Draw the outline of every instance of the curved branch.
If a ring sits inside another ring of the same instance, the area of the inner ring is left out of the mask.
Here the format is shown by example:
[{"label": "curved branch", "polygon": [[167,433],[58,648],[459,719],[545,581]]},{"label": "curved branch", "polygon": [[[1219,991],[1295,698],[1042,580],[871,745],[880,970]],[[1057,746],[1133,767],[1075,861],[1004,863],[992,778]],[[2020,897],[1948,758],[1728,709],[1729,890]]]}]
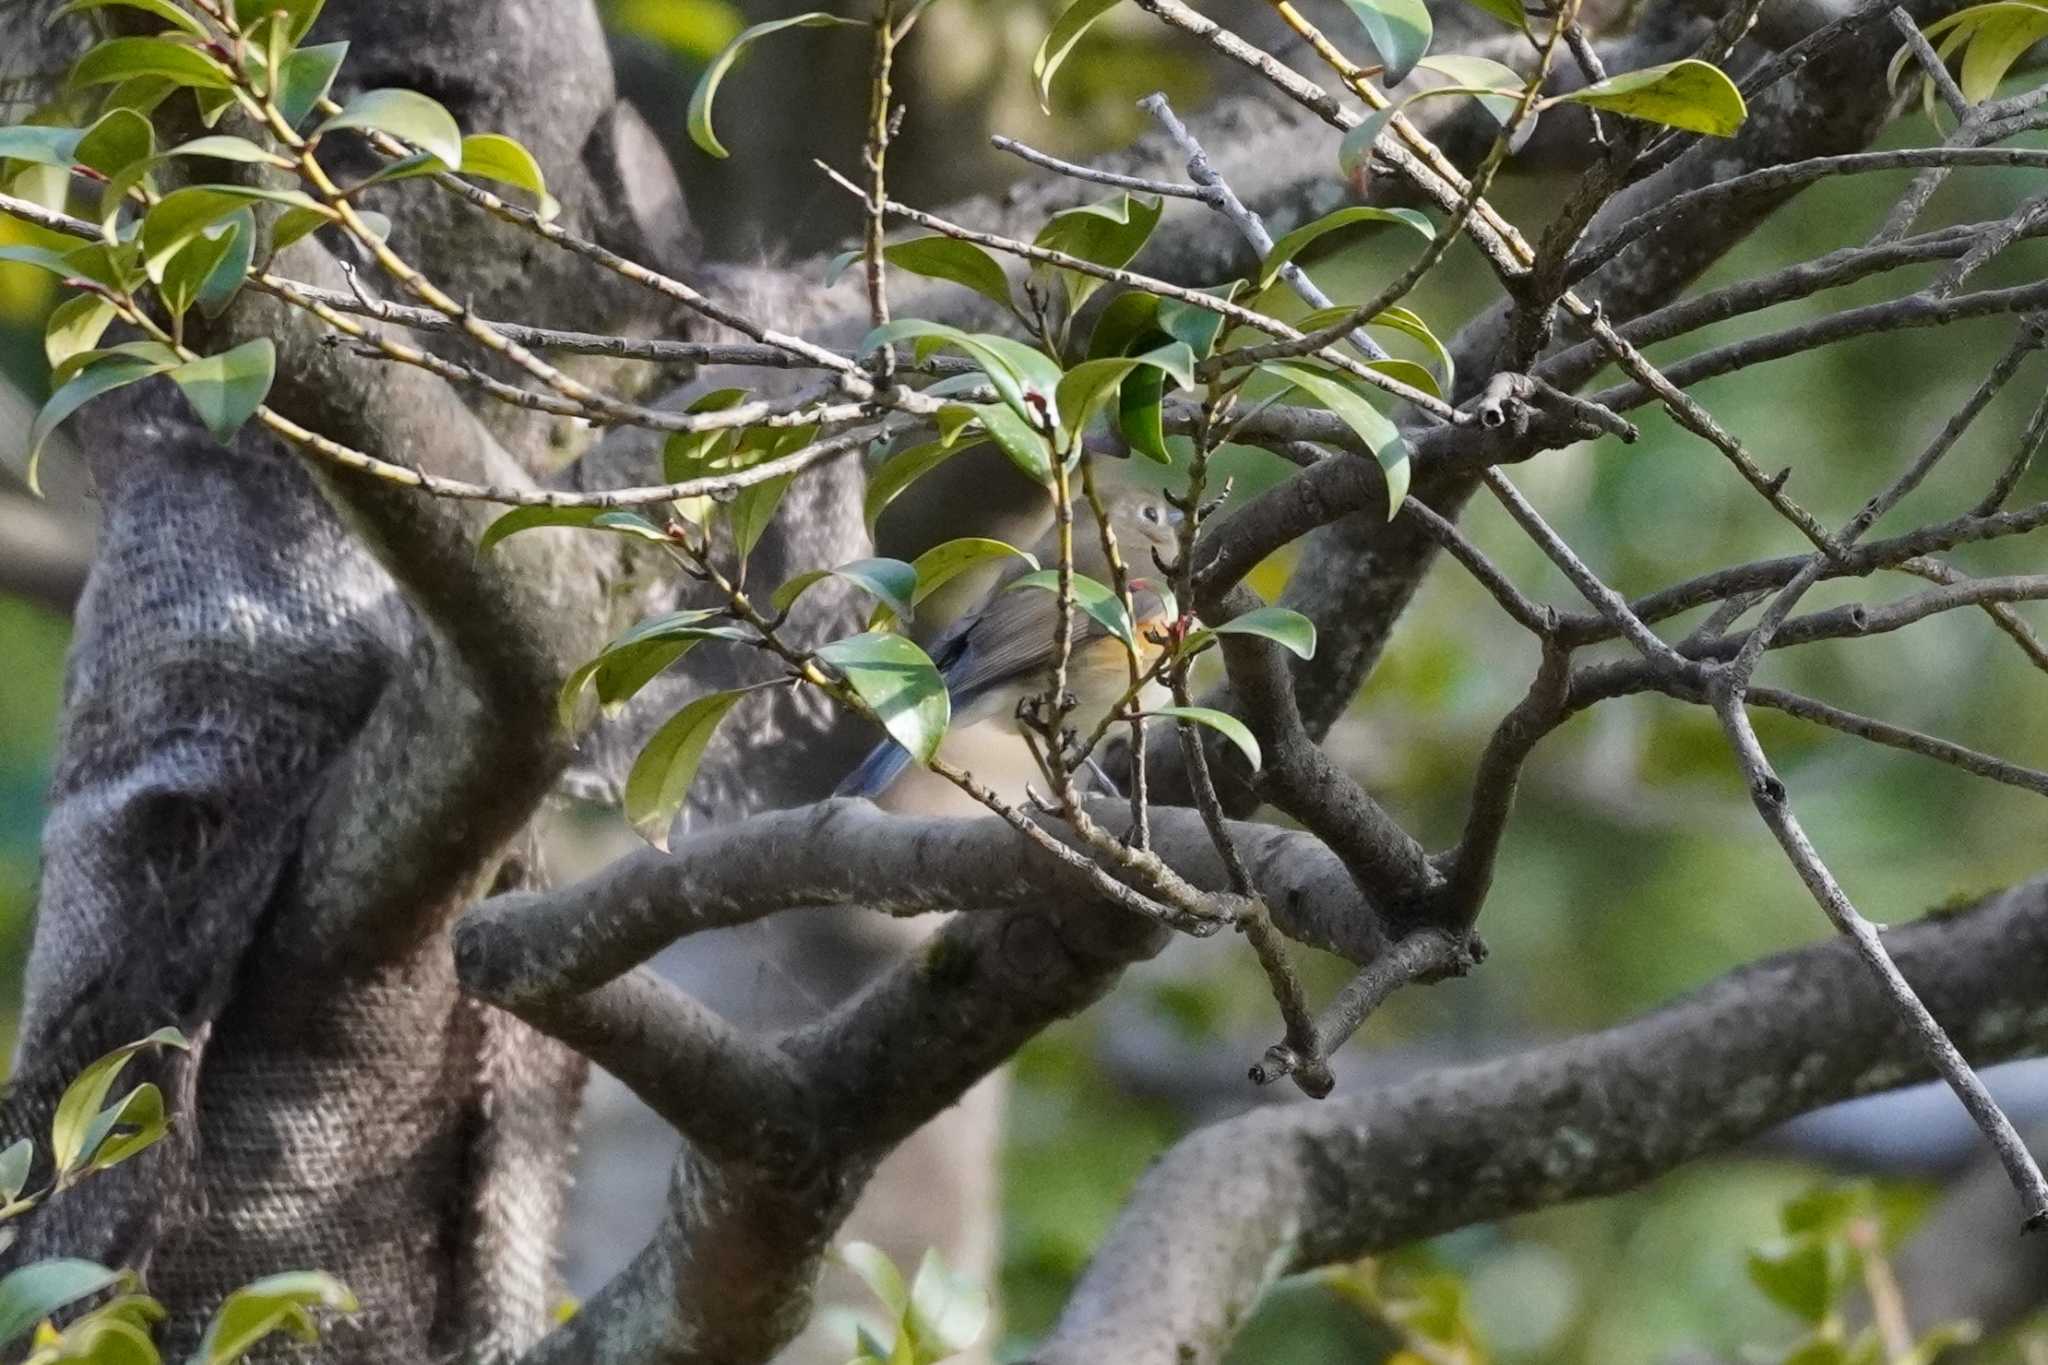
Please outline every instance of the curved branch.
[{"label": "curved branch", "polygon": [[[1685,1162],[1734,1146],[1794,1115],[1831,1102],[1921,1079],[1929,1067],[1847,942],[1832,940],[1749,965],[1648,1016],[1584,1038],[1322,1104],[1261,1109],[1192,1134],[1150,1170],[1033,1361],[1041,1365],[1117,1360],[1132,1365],[1204,1365],[1215,1360],[1272,1279],[1518,1212],[1635,1187]],[[2035,881],[1958,915],[1928,919],[1886,935],[1904,973],[1974,1061],[1986,1063],[2040,1052],[2048,1042],[2048,883]]]}]

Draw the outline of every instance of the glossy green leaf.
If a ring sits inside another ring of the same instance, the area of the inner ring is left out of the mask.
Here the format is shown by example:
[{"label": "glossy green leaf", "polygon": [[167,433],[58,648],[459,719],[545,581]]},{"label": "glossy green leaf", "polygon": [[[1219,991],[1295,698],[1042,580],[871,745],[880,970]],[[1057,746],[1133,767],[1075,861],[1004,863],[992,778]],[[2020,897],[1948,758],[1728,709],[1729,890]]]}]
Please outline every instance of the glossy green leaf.
[{"label": "glossy green leaf", "polygon": [[[915,576],[915,586],[909,598],[913,606],[921,604],[932,594],[961,575],[991,563],[1019,559],[1035,570],[1039,563],[1036,557],[1003,541],[985,537],[963,537],[944,542],[923,552],[910,566]],[[901,614],[885,604],[874,611],[868,623],[870,630],[901,618]]]},{"label": "glossy green leaf", "polygon": [[1259,744],[1248,728],[1238,718],[1220,710],[1196,706],[1164,706],[1147,712],[1147,714],[1184,720],[1214,729],[1238,748],[1255,772],[1262,766],[1262,754]]},{"label": "glossy green leaf", "polygon": [[1042,486],[1054,480],[1054,454],[1049,440],[1019,416],[1014,409],[1003,404],[969,404],[984,429],[1023,474]]},{"label": "glossy green leaf", "polygon": [[775,513],[795,476],[787,475],[747,486],[734,495],[729,505],[730,527],[736,555],[744,563],[772,523]]},{"label": "glossy green leaf", "polygon": [[[1924,27],[1923,33],[1929,40],[1940,40],[1937,52],[1945,59],[1960,49],[1963,54],[1957,81],[1966,98],[1975,103],[1991,97],[2017,60],[2048,34],[2048,7],[2029,0],[1996,0],[1992,3],[1970,6]],[[1889,83],[1894,84],[1912,59],[1911,48],[1901,48],[1888,67]],[[1923,80],[1923,103],[1935,107],[1931,81]]]},{"label": "glossy green leaf", "polygon": [[282,63],[273,102],[288,125],[298,128],[328,94],[348,50],[348,42],[341,41],[301,48],[291,53]]},{"label": "glossy green leaf", "polygon": [[826,569],[813,570],[794,576],[778,587],[772,595],[771,604],[778,613],[786,612],[812,586],[829,577],[835,577],[853,584],[872,596],[900,620],[912,620],[919,581],[918,571],[910,564],[894,558],[867,558]]},{"label": "glossy green leaf", "polygon": [[1165,373],[1148,369],[1138,371],[1125,377],[1118,389],[1117,398],[1116,429],[1132,450],[1160,464],[1171,464],[1172,456],[1165,443],[1163,416]]},{"label": "glossy green leaf", "polygon": [[281,204],[289,208],[319,209],[315,201],[301,192],[262,189],[248,186],[212,185],[181,188],[162,198],[144,217],[141,231],[142,261],[152,280],[159,279],[164,265],[198,233],[248,204],[259,201]]},{"label": "glossy green leaf", "polygon": [[64,301],[52,311],[45,328],[44,346],[46,358],[54,370],[72,357],[94,348],[116,315],[116,309],[112,303],[98,294],[80,294]]},{"label": "glossy green leaf", "polygon": [[[1409,337],[1428,347],[1439,374],[1420,387],[1439,396],[1449,393],[1455,383],[1455,364],[1447,348],[1421,317],[1405,307],[1395,306],[1371,319],[1365,326],[1394,331]],[[1350,316],[1354,310],[1341,305],[1315,311],[1299,319],[1295,325],[1306,334],[1316,332]]]},{"label": "glossy green leaf", "polygon": [[1527,82],[1523,75],[1505,64],[1483,57],[1461,54],[1446,54],[1426,58],[1418,63],[1418,67],[1446,76],[1453,84],[1438,89],[1475,96],[1497,123],[1505,125],[1513,115],[1524,94]]},{"label": "glossy green leaf", "polygon": [[272,237],[273,249],[279,251],[329,223],[335,221],[335,215],[323,208],[293,208],[280,215],[272,225]]},{"label": "glossy green leaf", "polygon": [[864,21],[845,18],[823,12],[814,11],[750,26],[733,38],[706,68],[692,92],[686,114],[686,126],[692,141],[702,150],[715,157],[724,158],[730,154],[717,138],[712,125],[712,108],[720,85],[733,64],[748,46],[760,38],[789,28],[839,25],[864,26]]},{"label": "glossy green leaf", "polygon": [[65,254],[47,247],[25,244],[0,246],[0,262],[30,265],[62,277],[75,274]]},{"label": "glossy green leaf", "polygon": [[462,135],[454,117],[440,103],[416,91],[389,88],[366,91],[351,98],[340,112],[318,126],[312,136],[316,139],[339,129],[375,130],[395,136],[440,159],[449,168],[462,164]]},{"label": "glossy green leaf", "polygon": [[855,692],[877,716],[891,737],[921,764],[930,762],[944,737],[950,718],[950,696],[938,671],[918,645],[895,633],[868,632],[827,643],[815,651],[818,658],[838,670]]},{"label": "glossy green leaf", "polygon": [[920,359],[939,346],[951,346],[967,354],[982,370],[1001,398],[1025,421],[1034,425],[1048,417],[1053,394],[1060,380],[1060,369],[1051,359],[1008,338],[966,332],[948,325],[914,318],[897,320],[872,329],[856,348],[862,354],[902,340],[916,340]]},{"label": "glossy green leaf", "polygon": [[1417,232],[1426,240],[1434,239],[1435,228],[1426,215],[1414,209],[1384,209],[1367,206],[1353,206],[1334,212],[1294,230],[1277,241],[1261,263],[1256,285],[1261,290],[1269,287],[1283,268],[1312,243],[1331,232],[1365,223],[1401,225]]},{"label": "glossy green leaf", "polygon": [[1363,361],[1367,369],[1403,383],[1434,398],[1443,399],[1448,398],[1434,373],[1420,363],[1400,358]]},{"label": "glossy green leaf", "polygon": [[1119,0],[1076,0],[1060,13],[1032,58],[1032,73],[1041,109],[1050,114],[1050,85],[1056,73],[1088,30],[1117,4]]},{"label": "glossy green leaf", "polygon": [[193,139],[168,150],[164,156],[205,157],[247,164],[265,164],[281,168],[291,168],[293,162],[243,137],[215,134]]},{"label": "glossy green leaf", "polygon": [[1428,8],[1421,0],[1345,0],[1346,5],[1361,24],[1385,68],[1384,81],[1390,85],[1401,82],[1426,53],[1432,40],[1433,28]]},{"label": "glossy green leaf", "polygon": [[[1138,648],[1132,622],[1122,602],[1110,587],[1086,575],[1076,573],[1071,576],[1073,603],[1135,653]],[[1059,569],[1048,568],[1023,575],[1006,586],[1006,590],[1031,589],[1058,592]]]},{"label": "glossy green leaf", "polygon": [[162,1358],[147,1328],[127,1318],[103,1316],[103,1310],[96,1310],[67,1327],[63,1335],[63,1361],[91,1365],[161,1365]]},{"label": "glossy green leaf", "polygon": [[120,6],[145,12],[194,37],[205,39],[211,36],[198,18],[174,0],[69,0],[52,14],[52,21],[74,14],[111,6]]},{"label": "glossy green leaf", "polygon": [[1613,113],[1714,136],[1727,137],[1738,131],[1746,117],[1746,105],[1740,92],[1726,74],[1708,62],[1686,59],[1617,75],[1572,92],[1546,99],[1540,108],[1562,103],[1579,104]]},{"label": "glossy green leaf", "polygon": [[110,359],[134,360],[158,365],[167,370],[183,362],[180,354],[168,345],[152,340],[137,340],[81,352],[70,357],[53,369],[53,382],[61,384],[88,367]]},{"label": "glossy green leaf", "polygon": [[162,1045],[187,1050],[190,1044],[178,1029],[165,1027],[140,1040],[119,1047],[101,1057],[80,1072],[60,1098],[52,1117],[52,1157],[57,1170],[67,1173],[76,1170],[91,1153],[85,1144],[116,1078],[134,1056],[145,1049]]},{"label": "glossy green leaf", "polygon": [[1012,307],[1009,282],[1001,266],[985,251],[971,243],[948,237],[935,235],[896,243],[885,248],[884,257],[890,264],[914,274],[960,284],[1008,309]]},{"label": "glossy green leaf", "polygon": [[[1163,202],[1157,198],[1122,193],[1113,198],[1054,214],[1035,239],[1035,245],[1105,267],[1121,268],[1135,258],[1157,226],[1163,211]],[[1069,270],[1059,271],[1070,312],[1077,309],[1105,283],[1101,278]]]},{"label": "glossy green leaf", "polygon": [[207,317],[217,317],[226,309],[246,281],[253,265],[258,232],[254,212],[246,207],[212,230],[226,233],[227,244],[212,272],[201,282],[195,301]]},{"label": "glossy green leaf", "polygon": [[1056,390],[1056,409],[1065,443],[1071,447],[1097,412],[1116,396],[1120,383],[1135,369],[1150,368],[1188,389],[1194,388],[1193,368],[1195,361],[1192,350],[1183,342],[1175,341],[1140,356],[1120,356],[1082,362],[1063,376]]},{"label": "glossy green leaf", "polygon": [[79,139],[74,154],[76,161],[106,176],[111,177],[152,156],[155,149],[154,129],[148,118],[131,109],[115,108],[104,114],[89,127]]},{"label": "glossy green leaf", "polygon": [[48,1259],[25,1265],[0,1278],[0,1347],[7,1347],[29,1335],[38,1323],[82,1299],[130,1280],[129,1273],[110,1269],[81,1259]]},{"label": "glossy green leaf", "polygon": [[145,1083],[133,1089],[120,1100],[101,1111],[89,1129],[82,1146],[84,1171],[99,1171],[117,1165],[160,1141],[169,1128],[161,1089],[151,1083]]},{"label": "glossy green leaf", "polygon": [[1231,634],[1254,636],[1274,641],[1305,661],[1312,658],[1316,647],[1316,631],[1313,622],[1303,614],[1285,607],[1267,606],[1254,609],[1219,625],[1198,630],[1190,634],[1186,645],[1189,652],[1198,649],[1216,635]]},{"label": "glossy green leaf", "polygon": [[265,400],[275,375],[275,349],[273,341],[265,337],[251,340],[221,354],[200,357],[169,372],[169,377],[180,386],[203,424],[217,440],[226,445]]},{"label": "glossy green leaf", "polygon": [[666,852],[669,830],[688,793],[706,749],[725,714],[747,694],[745,689],[715,693],[692,701],[655,732],[630,768],[624,792],[625,813],[637,832],[650,843]]},{"label": "glossy green leaf", "polygon": [[81,129],[35,125],[0,126],[0,160],[12,160],[67,169],[76,163],[76,149],[85,132]]},{"label": "glossy green leaf", "polygon": [[[183,317],[241,242],[241,225],[232,217],[226,221],[202,230],[163,266],[158,291],[166,307],[174,317]],[[244,208],[240,215],[249,215],[250,211]],[[250,216],[250,231],[255,230]]]},{"label": "glossy green leaf", "polygon": [[96,364],[68,380],[54,391],[38,413],[31,427],[25,479],[31,490],[40,493],[39,465],[42,448],[59,425],[86,403],[104,394],[170,369],[172,365],[119,356]]},{"label": "glossy green leaf", "polygon": [[716,622],[723,612],[711,608],[672,612],[640,622],[607,644],[599,655],[573,672],[562,688],[557,705],[564,728],[574,725],[575,709],[586,686],[593,685],[600,704],[609,707],[624,703],[704,640],[751,641],[758,638],[750,628]]},{"label": "glossy green leaf", "polygon": [[1159,317],[1162,301],[1158,296],[1136,290],[1130,290],[1113,297],[1100,311],[1090,335],[1087,358],[1096,359],[1127,354],[1156,345],[1163,332]]},{"label": "glossy green leaf", "polygon": [[1345,422],[1374,453],[1384,472],[1388,487],[1389,519],[1397,513],[1407,491],[1410,475],[1407,447],[1394,425],[1365,399],[1332,376],[1302,364],[1274,362],[1261,367],[1306,393]]},{"label": "glossy green leaf", "polygon": [[629,512],[609,512],[587,507],[526,506],[513,509],[494,520],[479,538],[478,549],[480,555],[511,535],[533,529],[555,527],[600,529],[665,543],[669,538],[663,530],[645,518]]},{"label": "glossy green leaf", "polygon": [[893,454],[869,476],[863,506],[864,522],[872,538],[881,513],[912,483],[967,447],[957,443],[940,440],[921,444]]},{"label": "glossy green leaf", "polygon": [[351,1291],[336,1278],[321,1272],[303,1271],[268,1276],[236,1290],[223,1302],[206,1329],[194,1358],[195,1365],[226,1365],[242,1358],[271,1335],[283,1332],[305,1343],[318,1340],[318,1331],[309,1309],[354,1312],[360,1306]]},{"label": "glossy green leaf", "polygon": [[464,174],[512,185],[534,195],[539,205],[538,215],[544,222],[558,216],[560,207],[546,188],[544,173],[531,152],[515,139],[499,134],[484,133],[463,137],[460,171]]},{"label": "glossy green leaf", "polygon": [[183,86],[226,91],[233,87],[233,76],[225,65],[191,46],[155,37],[118,37],[100,41],[87,51],[72,68],[70,83],[76,87],[116,83],[140,76],[158,76]]}]

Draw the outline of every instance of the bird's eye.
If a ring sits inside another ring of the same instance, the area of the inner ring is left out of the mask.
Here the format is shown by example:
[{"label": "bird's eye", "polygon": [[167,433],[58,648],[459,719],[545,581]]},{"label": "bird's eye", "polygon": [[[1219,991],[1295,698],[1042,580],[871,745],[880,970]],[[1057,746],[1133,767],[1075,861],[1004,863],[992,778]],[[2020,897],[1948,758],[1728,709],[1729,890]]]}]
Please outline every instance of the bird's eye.
[{"label": "bird's eye", "polygon": [[1160,507],[1155,504],[1147,504],[1142,508],[1141,515],[1146,521],[1156,524],[1160,523],[1163,519]]}]

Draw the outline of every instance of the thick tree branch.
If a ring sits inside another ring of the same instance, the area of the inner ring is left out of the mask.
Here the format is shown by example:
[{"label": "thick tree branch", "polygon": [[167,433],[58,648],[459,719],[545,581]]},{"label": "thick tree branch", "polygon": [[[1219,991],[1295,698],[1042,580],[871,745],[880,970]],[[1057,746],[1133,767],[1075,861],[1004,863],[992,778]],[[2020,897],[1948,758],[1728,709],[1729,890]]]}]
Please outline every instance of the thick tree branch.
[{"label": "thick tree branch", "polygon": [[[1929,1067],[1847,942],[1833,940],[1749,965],[1647,1017],[1592,1035],[1472,1068],[1437,1073],[1384,1091],[1252,1112],[1193,1134],[1150,1170],[1034,1360],[1037,1365],[1077,1365],[1115,1359],[1133,1365],[1201,1365],[1214,1361],[1274,1277],[1394,1247],[1460,1226],[1639,1185],[1696,1158],[1729,1148],[1800,1112],[1925,1077]],[[2001,893],[1976,909],[1894,930],[1886,936],[1904,973],[1972,1059],[1982,1065],[2048,1049],[2048,882]]]}]

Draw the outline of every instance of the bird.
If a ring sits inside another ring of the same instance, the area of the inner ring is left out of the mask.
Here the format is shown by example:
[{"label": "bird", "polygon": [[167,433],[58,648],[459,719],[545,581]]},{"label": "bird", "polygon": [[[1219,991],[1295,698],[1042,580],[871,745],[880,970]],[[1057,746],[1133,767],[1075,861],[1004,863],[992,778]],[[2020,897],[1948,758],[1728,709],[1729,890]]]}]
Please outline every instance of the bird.
[{"label": "bird", "polygon": [[[972,773],[1002,799],[1016,804],[1041,777],[1016,717],[1020,701],[1049,691],[1054,670],[1057,593],[1049,589],[1012,587],[1028,568],[1014,560],[978,605],[930,641],[928,652],[947,686],[952,718],[938,756]],[[1158,491],[1121,487],[1105,491],[1102,501],[1131,585],[1142,667],[1150,665],[1159,647],[1148,638],[1165,620],[1167,599],[1158,590],[1154,554],[1169,560],[1177,548],[1181,515]],[[887,810],[928,815],[982,813],[981,805],[946,779],[913,766],[909,752],[886,738],[839,784],[834,796],[864,796]],[[1128,654],[1120,640],[1077,605],[1073,612],[1067,686],[1078,702],[1066,724],[1085,738],[1129,688]],[[1072,533],[1075,572],[1109,586],[1112,577],[1096,522],[1086,506],[1077,508]],[[1056,528],[1037,548],[1038,561],[1051,568],[1058,560]],[[1164,689],[1155,683],[1139,698],[1141,707],[1156,704]]]}]

